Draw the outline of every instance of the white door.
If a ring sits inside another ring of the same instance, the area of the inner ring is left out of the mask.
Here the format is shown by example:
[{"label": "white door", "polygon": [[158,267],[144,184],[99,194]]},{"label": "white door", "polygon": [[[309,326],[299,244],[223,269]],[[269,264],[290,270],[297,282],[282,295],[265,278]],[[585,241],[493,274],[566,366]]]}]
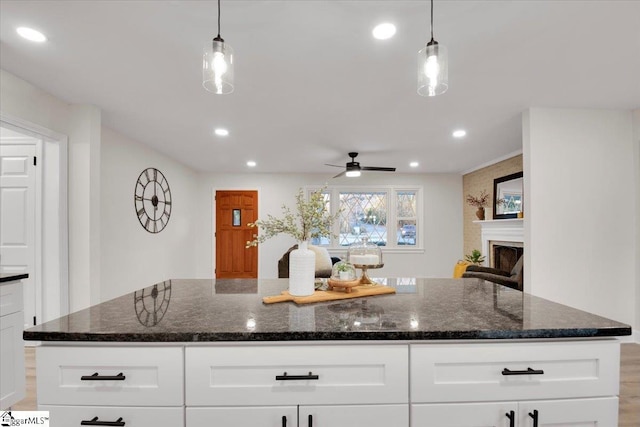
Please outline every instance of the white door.
[{"label": "white door", "polygon": [[33,325],[36,314],[35,265],[35,172],[34,159],[36,152],[36,145],[0,145],[0,273],[29,273],[29,279],[23,280],[24,292],[24,319],[25,327]]}]

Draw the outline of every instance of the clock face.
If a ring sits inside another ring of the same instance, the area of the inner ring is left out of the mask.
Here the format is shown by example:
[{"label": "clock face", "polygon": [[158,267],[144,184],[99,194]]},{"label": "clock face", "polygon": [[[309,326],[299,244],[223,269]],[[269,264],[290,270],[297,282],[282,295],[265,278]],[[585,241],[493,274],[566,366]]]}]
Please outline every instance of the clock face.
[{"label": "clock face", "polygon": [[134,197],[136,213],[140,223],[149,233],[158,233],[165,228],[170,218],[172,206],[171,193],[168,182],[164,176],[158,169],[152,168],[147,168],[138,177],[135,188]]}]

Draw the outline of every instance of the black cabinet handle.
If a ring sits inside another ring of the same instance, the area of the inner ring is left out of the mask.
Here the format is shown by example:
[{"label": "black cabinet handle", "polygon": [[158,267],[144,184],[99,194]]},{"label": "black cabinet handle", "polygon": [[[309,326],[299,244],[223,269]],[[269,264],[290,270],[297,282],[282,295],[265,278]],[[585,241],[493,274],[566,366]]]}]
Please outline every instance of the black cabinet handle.
[{"label": "black cabinet handle", "polygon": [[114,376],[103,376],[99,375],[97,372],[89,376],[81,376],[81,380],[84,381],[93,381],[97,380],[104,381],[124,381],[126,377],[123,373],[120,373]]},{"label": "black cabinet handle", "polygon": [[125,422],[123,420],[122,422],[122,417],[119,418],[115,421],[100,421],[97,416],[90,420],[85,420],[81,421],[81,425],[94,426],[109,426],[120,427],[125,426]]},{"label": "black cabinet handle", "polygon": [[515,427],[515,413],[512,409],[510,412],[506,413],[505,412],[505,416],[509,419],[509,427]]},{"label": "black cabinet handle", "polygon": [[502,371],[502,375],[506,376],[511,375],[540,375],[544,374],[544,370],[535,370],[529,367],[528,366],[527,370],[509,370],[508,368],[504,368]]},{"label": "black cabinet handle", "polygon": [[538,414],[539,416],[538,410],[534,410],[533,413],[529,412],[528,414],[533,420],[533,427],[538,427]]},{"label": "black cabinet handle", "polygon": [[308,427],[312,427],[313,425],[313,417],[310,413],[310,415],[308,415]]},{"label": "black cabinet handle", "polygon": [[282,427],[286,427],[287,423],[287,419],[286,416],[282,416]]},{"label": "black cabinet handle", "polygon": [[311,373],[310,371],[308,375],[288,375],[287,372],[284,372],[283,375],[278,375],[274,378],[279,381],[288,380],[318,380],[319,376]]}]

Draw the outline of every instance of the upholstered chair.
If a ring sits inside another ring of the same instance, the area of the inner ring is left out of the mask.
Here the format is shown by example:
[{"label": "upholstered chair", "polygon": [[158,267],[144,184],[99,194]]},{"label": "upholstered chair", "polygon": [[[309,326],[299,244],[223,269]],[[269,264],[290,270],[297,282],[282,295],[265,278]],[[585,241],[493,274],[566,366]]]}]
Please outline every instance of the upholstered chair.
[{"label": "upholstered chair", "polygon": [[523,289],[523,256],[521,256],[516,263],[510,272],[503,271],[493,268],[474,265],[469,265],[466,269],[462,276],[464,278],[477,278],[500,284],[508,287],[522,291]]}]

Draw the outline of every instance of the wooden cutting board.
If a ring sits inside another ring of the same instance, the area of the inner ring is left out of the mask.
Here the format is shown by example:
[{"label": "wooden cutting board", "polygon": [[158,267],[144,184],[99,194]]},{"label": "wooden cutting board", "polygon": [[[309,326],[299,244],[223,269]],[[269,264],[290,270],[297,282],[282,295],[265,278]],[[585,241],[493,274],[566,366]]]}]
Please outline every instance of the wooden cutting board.
[{"label": "wooden cutting board", "polygon": [[280,295],[263,297],[263,303],[268,304],[288,301],[292,301],[298,304],[304,304],[328,301],[348,299],[369,296],[388,294],[393,294],[396,292],[394,288],[380,285],[362,285],[353,287],[351,292],[347,293],[343,291],[329,291],[317,290],[310,296],[291,296],[288,291],[283,291]]}]

